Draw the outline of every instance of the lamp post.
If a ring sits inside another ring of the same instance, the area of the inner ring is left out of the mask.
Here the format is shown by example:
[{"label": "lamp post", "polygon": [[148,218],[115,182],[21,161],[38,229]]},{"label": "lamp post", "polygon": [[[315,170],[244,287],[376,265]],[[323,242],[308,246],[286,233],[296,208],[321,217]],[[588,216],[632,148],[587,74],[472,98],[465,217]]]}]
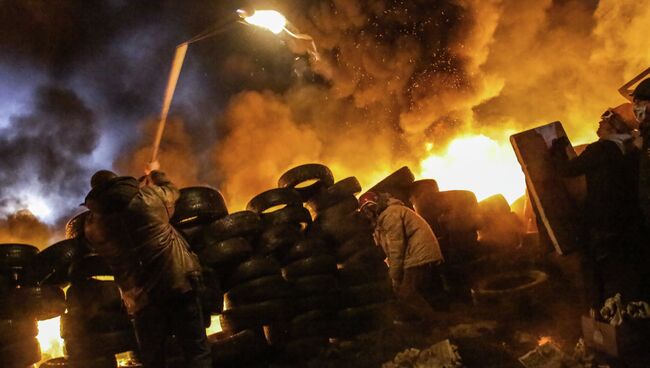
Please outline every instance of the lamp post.
[{"label": "lamp post", "polygon": [[146,170],[158,169],[157,157],[169,110],[178,80],[189,44],[211,37],[225,30],[229,26],[237,21],[241,23],[252,25],[267,29],[276,35],[284,31],[293,38],[311,41],[312,47],[311,54],[318,60],[318,54],[313,40],[309,35],[298,33],[294,26],[293,31],[287,28],[288,23],[285,17],[279,12],[272,10],[259,10],[255,11],[251,14],[244,10],[239,9],[236,13],[239,17],[234,17],[215,29],[213,28],[194,37],[178,45],[176,48],[166,87],[158,126],[152,148],[152,158]]}]

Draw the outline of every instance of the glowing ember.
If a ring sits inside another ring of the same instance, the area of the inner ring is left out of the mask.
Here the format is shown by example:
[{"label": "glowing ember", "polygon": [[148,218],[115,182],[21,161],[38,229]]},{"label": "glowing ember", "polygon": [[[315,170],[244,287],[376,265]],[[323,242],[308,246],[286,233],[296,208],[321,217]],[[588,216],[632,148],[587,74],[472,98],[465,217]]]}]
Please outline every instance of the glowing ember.
[{"label": "glowing ember", "polygon": [[247,23],[261,27],[267,29],[275,34],[278,34],[284,30],[286,23],[286,19],[283,15],[276,11],[272,10],[256,10],[253,14],[249,16],[245,11],[239,10],[238,12]]},{"label": "glowing ember", "polygon": [[[500,143],[483,135],[460,137],[451,143],[444,154],[440,155],[432,153],[421,162],[420,178],[434,178],[438,183],[440,190],[468,190],[473,191],[479,201],[495,194],[503,194],[511,204],[525,193],[525,177],[509,142]],[[432,148],[432,144],[427,144],[426,148],[429,153]]]},{"label": "glowing ember", "polygon": [[45,360],[64,356],[63,350],[64,342],[60,335],[60,317],[56,317],[51,319],[38,322],[38,333],[37,338],[41,347],[42,359]]},{"label": "glowing ember", "polygon": [[540,337],[540,339],[538,341],[538,345],[541,346],[547,343],[551,343],[553,342],[550,336],[542,336],[544,337]]}]

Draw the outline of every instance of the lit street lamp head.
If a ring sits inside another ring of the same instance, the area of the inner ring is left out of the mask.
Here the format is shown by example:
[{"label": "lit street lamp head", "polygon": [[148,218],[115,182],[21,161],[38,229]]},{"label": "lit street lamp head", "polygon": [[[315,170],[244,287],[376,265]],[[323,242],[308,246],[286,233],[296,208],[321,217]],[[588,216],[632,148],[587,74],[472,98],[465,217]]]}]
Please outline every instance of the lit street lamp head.
[{"label": "lit street lamp head", "polygon": [[251,16],[244,10],[240,9],[236,11],[240,17],[247,23],[267,29],[275,34],[278,34],[284,30],[286,25],[286,18],[280,13],[276,11],[272,10],[256,10]]}]

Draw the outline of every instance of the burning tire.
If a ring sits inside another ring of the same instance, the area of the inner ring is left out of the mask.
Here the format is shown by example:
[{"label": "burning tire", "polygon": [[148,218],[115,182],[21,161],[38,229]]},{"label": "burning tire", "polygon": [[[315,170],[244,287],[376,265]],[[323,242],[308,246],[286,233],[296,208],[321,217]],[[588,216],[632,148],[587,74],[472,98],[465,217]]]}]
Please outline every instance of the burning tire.
[{"label": "burning tire", "polygon": [[311,215],[307,209],[301,206],[288,206],[273,212],[261,214],[262,220],[266,227],[271,226],[285,224],[300,224],[303,228],[309,225],[312,221]]},{"label": "burning tire", "polygon": [[73,238],[58,242],[46,248],[40,252],[34,257],[33,266],[35,278],[40,284],[49,285],[64,286],[70,282],[68,271],[72,262],[89,253],[89,250],[80,238]]},{"label": "burning tire", "polygon": [[290,285],[279,275],[272,275],[259,278],[233,287],[224,295],[225,305],[229,308],[235,308],[249,304],[256,303],[279,298],[289,297],[293,294]]},{"label": "burning tire", "polygon": [[[283,174],[278,181],[278,186],[285,189],[286,187],[295,189],[305,201],[310,198],[322,188],[330,187],[334,182],[333,174],[329,168],[320,164],[305,164],[291,169]],[[300,186],[300,185],[308,182],[313,182],[305,186]]]},{"label": "burning tire", "polygon": [[202,263],[215,267],[230,267],[235,265],[248,258],[252,254],[253,250],[249,242],[245,238],[237,237],[219,241],[215,243],[206,245],[206,247],[200,251],[198,255]]},{"label": "burning tire", "polygon": [[25,268],[29,266],[33,258],[38,252],[38,248],[32,245],[24,244],[6,243],[8,244],[0,244],[0,271],[9,270],[16,268],[21,269]]},{"label": "burning tire", "polygon": [[170,221],[171,223],[180,227],[186,224],[206,223],[223,217],[229,214],[224,199],[220,192],[212,188],[206,187],[188,187],[180,189],[180,196],[176,202],[174,214]]},{"label": "burning tire", "polygon": [[213,222],[206,227],[203,234],[202,241],[204,245],[211,244],[215,242],[237,237],[247,237],[259,233],[262,228],[262,223],[258,214],[250,211],[238,211]]},{"label": "burning tire", "polygon": [[40,346],[36,338],[30,338],[22,341],[11,343],[0,347],[0,361],[3,367],[12,368],[20,368],[32,365],[41,360]]},{"label": "burning tire", "polygon": [[342,201],[350,196],[354,196],[361,192],[361,187],[356,177],[348,177],[337,182],[331,186],[321,191],[306,203],[314,211],[318,213]]},{"label": "burning tire", "polygon": [[292,280],[304,276],[321,274],[336,273],[336,261],[334,257],[329,255],[320,255],[318,256],[314,256],[293,262],[284,267],[282,273],[287,280]]},{"label": "burning tire", "polygon": [[275,189],[268,190],[254,197],[247,205],[247,210],[255,212],[259,214],[264,213],[277,206],[287,207],[288,206],[302,206],[302,198],[298,192],[291,188],[277,188]]},{"label": "burning tire", "polygon": [[226,277],[226,286],[228,290],[233,286],[266,276],[276,275],[280,275],[281,268],[279,263],[272,259],[266,258],[252,258],[238,265],[232,273]]}]

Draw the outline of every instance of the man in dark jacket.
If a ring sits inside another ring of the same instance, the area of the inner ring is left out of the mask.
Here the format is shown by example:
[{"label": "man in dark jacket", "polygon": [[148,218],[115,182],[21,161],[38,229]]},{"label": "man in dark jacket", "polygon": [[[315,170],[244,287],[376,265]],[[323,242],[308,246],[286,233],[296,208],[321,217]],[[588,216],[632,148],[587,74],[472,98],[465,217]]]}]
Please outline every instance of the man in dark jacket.
[{"label": "man in dark jacket", "polygon": [[621,114],[609,108],[601,117],[597,134],[600,139],[588,145],[581,155],[570,160],[566,157],[566,149],[569,143],[566,137],[554,141],[551,150],[557,169],[561,175],[569,177],[585,175],[587,184],[587,194],[584,206],[584,219],[586,242],[583,257],[583,270],[587,301],[591,308],[598,310],[606,298],[613,296],[619,291],[625,298],[635,298],[638,294],[638,272],[635,268],[635,254],[639,245],[639,228],[641,221],[637,192],[638,168],[638,152],[633,145],[629,127]]},{"label": "man in dark jacket", "polygon": [[123,299],[133,319],[144,366],[154,368],[165,367],[165,340],[172,334],[176,335],[186,358],[186,367],[211,368],[210,351],[208,345],[197,291],[200,281],[200,268],[196,256],[190,252],[187,242],[169,223],[179,191],[161,171],[152,171],[140,181],[132,177],[119,177],[110,171],[102,170],[93,175],[91,182],[92,189],[86,198],[85,204],[90,211],[85,227],[86,236],[96,252],[105,258],[115,274],[115,279],[120,287]]}]

